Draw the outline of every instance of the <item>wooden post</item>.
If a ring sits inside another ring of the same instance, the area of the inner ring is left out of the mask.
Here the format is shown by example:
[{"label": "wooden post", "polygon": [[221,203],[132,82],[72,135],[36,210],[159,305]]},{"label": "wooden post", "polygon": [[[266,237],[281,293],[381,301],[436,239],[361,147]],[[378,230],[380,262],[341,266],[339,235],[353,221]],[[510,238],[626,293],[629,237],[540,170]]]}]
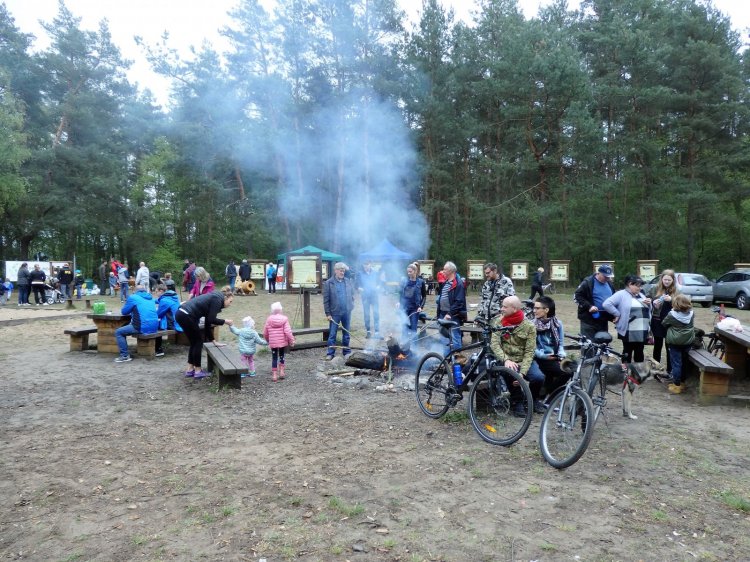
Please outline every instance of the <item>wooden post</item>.
[{"label": "wooden post", "polygon": [[310,292],[303,289],[303,328],[310,328]]}]

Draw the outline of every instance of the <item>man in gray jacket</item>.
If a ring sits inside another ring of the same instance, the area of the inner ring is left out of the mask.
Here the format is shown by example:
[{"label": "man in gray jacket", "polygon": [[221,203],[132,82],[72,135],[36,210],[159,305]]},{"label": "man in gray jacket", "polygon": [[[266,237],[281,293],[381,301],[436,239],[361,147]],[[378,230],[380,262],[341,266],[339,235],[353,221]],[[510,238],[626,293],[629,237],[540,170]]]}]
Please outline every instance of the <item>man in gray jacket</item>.
[{"label": "man in gray jacket", "polygon": [[335,354],[335,349],[338,327],[341,326],[342,332],[342,344],[344,357],[351,353],[349,346],[351,322],[351,313],[354,307],[354,286],[352,280],[345,277],[347,267],[345,263],[339,262],[334,265],[334,276],[328,279],[323,286],[324,311],[329,323],[329,336],[326,360],[332,360]]}]

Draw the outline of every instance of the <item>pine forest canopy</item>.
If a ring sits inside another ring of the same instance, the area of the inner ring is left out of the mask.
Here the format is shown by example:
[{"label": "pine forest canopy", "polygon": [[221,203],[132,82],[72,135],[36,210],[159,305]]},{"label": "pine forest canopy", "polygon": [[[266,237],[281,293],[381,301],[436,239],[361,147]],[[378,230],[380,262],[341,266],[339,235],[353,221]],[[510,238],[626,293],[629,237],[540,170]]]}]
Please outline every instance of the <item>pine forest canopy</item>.
[{"label": "pine forest canopy", "polygon": [[240,1],[223,33],[231,46],[226,53],[203,47],[190,62],[179,59],[167,43],[144,46],[154,69],[173,80],[172,102],[167,112],[126,80],[127,62],[112,42],[106,20],[94,31],[84,29],[61,0],[58,13],[44,24],[50,47],[35,53],[3,3],[0,7],[0,193],[2,259],[25,259],[38,252],[69,258],[75,254],[87,274],[111,254],[135,263],[144,260],[161,270],[177,268],[186,256],[219,273],[229,258],[267,258],[309,244],[354,257],[386,238],[409,255],[465,263],[465,259],[487,259],[507,265],[511,259],[546,265],[550,259],[570,259],[573,277],[588,273],[592,259],[615,259],[619,271],[634,270],[636,259],[659,259],[662,266],[717,275],[737,262],[750,261],[743,234],[750,228],[748,118],[750,64],[739,36],[712,4],[689,0],[584,0],[579,11],[567,11],[562,1],[542,10],[537,18],[525,19],[514,0],[485,0],[473,26],[458,22],[434,0],[425,0],[421,21],[408,27],[394,0],[279,0],[271,14],[256,0]]}]

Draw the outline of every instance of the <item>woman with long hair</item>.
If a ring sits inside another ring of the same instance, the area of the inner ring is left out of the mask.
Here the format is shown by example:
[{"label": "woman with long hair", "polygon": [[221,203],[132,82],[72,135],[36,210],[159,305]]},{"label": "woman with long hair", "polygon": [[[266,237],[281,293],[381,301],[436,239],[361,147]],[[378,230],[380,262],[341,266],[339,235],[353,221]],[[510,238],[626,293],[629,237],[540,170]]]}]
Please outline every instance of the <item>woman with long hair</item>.
[{"label": "woman with long hair", "polygon": [[[675,272],[671,269],[665,269],[662,273],[657,284],[652,287],[649,293],[652,303],[652,315],[650,325],[651,332],[653,337],[653,359],[660,363],[662,351],[667,333],[667,329],[661,324],[672,309],[672,300],[678,293],[675,280]],[[667,372],[671,373],[672,369],[670,353],[666,350]]]}]

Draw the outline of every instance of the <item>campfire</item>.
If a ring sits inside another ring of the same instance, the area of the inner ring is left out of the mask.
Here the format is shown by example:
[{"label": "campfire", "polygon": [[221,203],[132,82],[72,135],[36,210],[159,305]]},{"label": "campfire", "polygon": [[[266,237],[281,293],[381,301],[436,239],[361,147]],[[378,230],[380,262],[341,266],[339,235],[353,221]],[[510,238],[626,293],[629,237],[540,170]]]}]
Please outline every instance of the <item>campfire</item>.
[{"label": "campfire", "polygon": [[377,349],[371,349],[360,351],[356,351],[349,355],[345,364],[359,370],[354,374],[365,375],[381,374],[387,371],[400,370],[404,370],[415,367],[417,358],[410,351],[409,346],[402,346],[394,336],[390,335],[385,340],[387,350]]}]

